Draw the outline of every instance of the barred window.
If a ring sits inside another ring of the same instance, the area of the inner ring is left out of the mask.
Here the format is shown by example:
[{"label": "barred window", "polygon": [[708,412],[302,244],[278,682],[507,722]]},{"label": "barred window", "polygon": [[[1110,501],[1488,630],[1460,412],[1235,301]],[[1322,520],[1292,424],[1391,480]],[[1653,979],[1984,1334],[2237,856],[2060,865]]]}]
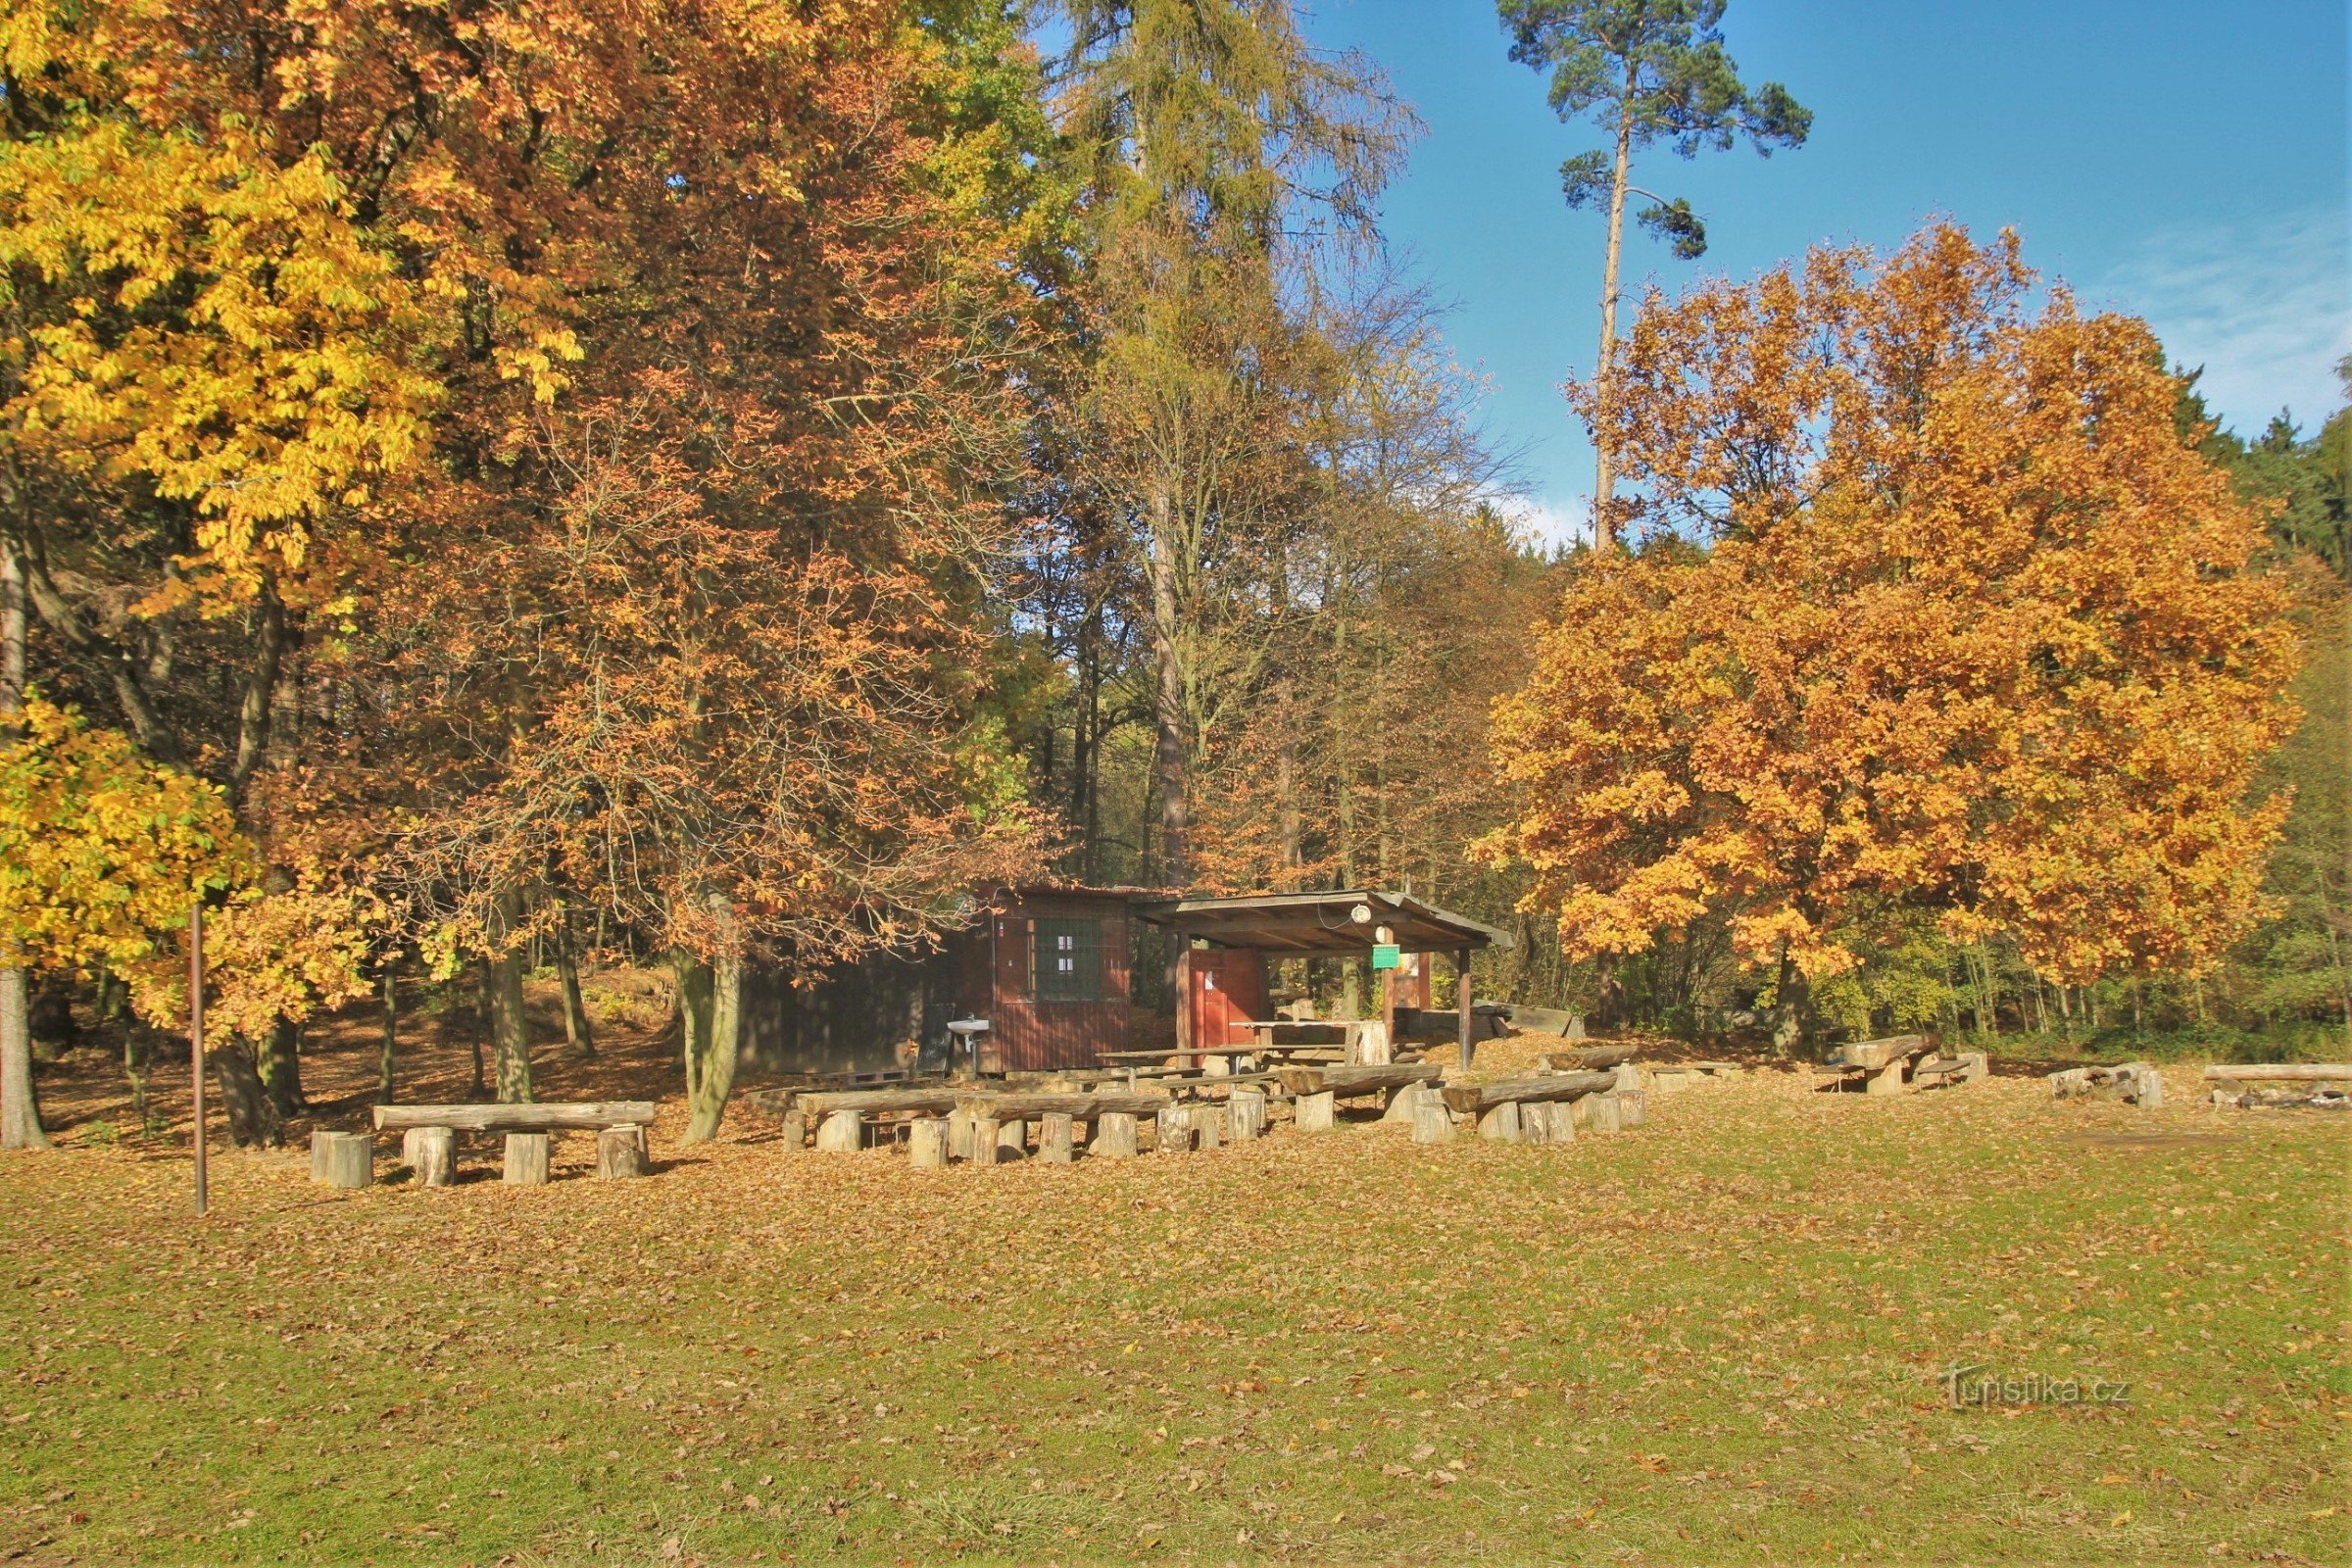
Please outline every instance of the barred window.
[{"label": "barred window", "polygon": [[1099,1002],[1103,1000],[1102,951],[1102,924],[1097,919],[1040,919],[1035,922],[1035,993],[1042,1002]]}]

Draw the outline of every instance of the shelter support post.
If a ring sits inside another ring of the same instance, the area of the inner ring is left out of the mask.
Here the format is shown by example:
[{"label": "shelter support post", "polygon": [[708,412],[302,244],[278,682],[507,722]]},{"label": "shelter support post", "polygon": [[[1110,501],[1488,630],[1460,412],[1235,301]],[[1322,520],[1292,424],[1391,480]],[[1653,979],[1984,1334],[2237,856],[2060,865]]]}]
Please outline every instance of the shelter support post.
[{"label": "shelter support post", "polygon": [[[1176,1048],[1180,1054],[1189,1052],[1194,1045],[1192,939],[1179,928],[1170,931],[1170,940],[1176,944],[1177,951],[1171,967],[1174,1002]],[[1179,1066],[1191,1066],[1195,1058],[1179,1054],[1177,1060]]]},{"label": "shelter support post", "polygon": [[1454,956],[1457,971],[1457,1039],[1459,1067],[1466,1072],[1471,1067],[1474,1048],[1473,1035],[1474,1022],[1470,950],[1457,950]]}]

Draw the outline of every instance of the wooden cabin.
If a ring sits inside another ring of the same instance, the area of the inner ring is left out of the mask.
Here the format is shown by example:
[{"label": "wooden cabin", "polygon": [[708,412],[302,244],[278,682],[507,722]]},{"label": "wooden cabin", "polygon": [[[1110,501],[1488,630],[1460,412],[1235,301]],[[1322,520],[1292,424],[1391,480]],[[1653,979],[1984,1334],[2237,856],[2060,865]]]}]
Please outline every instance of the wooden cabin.
[{"label": "wooden cabin", "polygon": [[1100,1054],[1129,1045],[1132,968],[1131,913],[1137,905],[1165,903],[1166,890],[1059,884],[998,889],[976,896],[972,922],[911,955],[874,955],[795,985],[779,974],[747,975],[742,1045],[746,1066],[788,1074],[948,1073],[954,1065],[948,1023],[957,1019],[987,1019],[992,1027],[977,1038],[977,1070],[988,1075],[1100,1065]]}]

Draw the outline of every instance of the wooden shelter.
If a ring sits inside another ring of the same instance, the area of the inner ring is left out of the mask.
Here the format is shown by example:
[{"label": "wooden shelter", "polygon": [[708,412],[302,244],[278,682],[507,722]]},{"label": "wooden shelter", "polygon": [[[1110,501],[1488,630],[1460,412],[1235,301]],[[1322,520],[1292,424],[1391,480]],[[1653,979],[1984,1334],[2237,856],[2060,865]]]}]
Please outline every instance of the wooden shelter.
[{"label": "wooden shelter", "polygon": [[[1248,1022],[1264,1017],[1264,960],[1269,956],[1362,956],[1368,959],[1376,947],[1394,946],[1401,956],[1450,953],[1457,973],[1457,1041],[1463,1065],[1470,1063],[1473,1048],[1472,999],[1468,981],[1470,955],[1477,949],[1511,946],[1509,934],[1401,893],[1373,890],[1345,890],[1218,898],[1185,898],[1138,907],[1137,916],[1165,928],[1176,951],[1177,1038],[1180,1050],[1229,1050],[1249,1043]],[[1405,1004],[1396,978],[1401,970],[1382,970],[1382,1014],[1393,1026],[1396,1007]],[[1404,973],[1417,977],[1425,1005],[1428,978],[1424,963]]]},{"label": "wooden shelter", "polygon": [[1130,1031],[1131,966],[1130,912],[1138,903],[1166,901],[1167,889],[1043,884],[981,891],[967,923],[912,955],[878,954],[794,984],[778,973],[747,974],[742,1045],[747,1060],[762,1069],[797,1074],[944,1074],[967,1064],[955,1058],[947,1024],[957,1019],[987,1020],[990,1028],[974,1037],[976,1070],[985,1075],[1097,1065],[1101,1053],[1126,1047]]}]

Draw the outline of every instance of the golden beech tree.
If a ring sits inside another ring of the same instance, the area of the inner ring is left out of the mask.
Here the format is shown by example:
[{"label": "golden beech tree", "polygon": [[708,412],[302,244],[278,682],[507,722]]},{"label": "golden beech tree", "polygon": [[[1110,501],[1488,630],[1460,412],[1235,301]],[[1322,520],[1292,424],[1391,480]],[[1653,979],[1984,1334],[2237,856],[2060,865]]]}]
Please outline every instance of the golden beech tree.
[{"label": "golden beech tree", "polygon": [[1483,846],[1533,870],[1529,906],[1555,911],[1572,956],[1636,953],[1706,910],[1730,914],[1741,956],[1775,968],[1781,1000],[1792,1013],[1803,982],[1851,965],[1847,938],[1897,908],[1932,909],[1956,938],[2008,932],[2033,963],[2075,981],[2117,967],[2200,966],[2261,911],[2260,876],[2286,803],[2248,799],[2256,766],[2295,717],[2283,688],[2299,657],[2291,589],[2259,566],[2264,522],[2174,427],[2177,384],[2144,323],[2116,315],[2082,317],[2061,287],[2032,306],[2034,280],[2009,234],[1986,246],[1939,224],[1889,256],[1829,248],[1756,280],[1647,300],[1605,395],[1575,393],[1639,489],[1646,549],[1593,560],[1575,577],[1526,688],[1497,705],[1494,741],[1517,817]]},{"label": "golden beech tree", "polygon": [[[241,885],[251,874],[245,845],[219,791],[203,780],[145,760],[121,733],[91,727],[76,713],[28,697],[7,714],[9,733],[0,749],[0,948],[11,969],[103,967],[129,977],[141,1007],[152,1005],[153,958],[167,933],[186,927],[191,901],[211,889]],[[44,1144],[22,1029],[14,1027],[0,1044],[0,1148],[37,1147]]]}]

